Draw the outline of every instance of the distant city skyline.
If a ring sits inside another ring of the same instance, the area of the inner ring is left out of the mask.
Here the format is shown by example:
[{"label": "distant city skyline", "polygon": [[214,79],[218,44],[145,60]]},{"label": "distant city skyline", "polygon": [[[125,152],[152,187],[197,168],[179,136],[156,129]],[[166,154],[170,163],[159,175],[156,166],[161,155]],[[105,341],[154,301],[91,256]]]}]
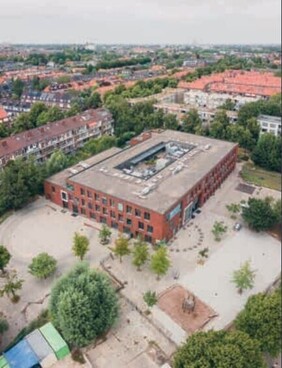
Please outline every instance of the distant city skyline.
[{"label": "distant city skyline", "polygon": [[281,7],[280,0],[164,0],[79,0],[2,0],[0,18],[0,43],[60,44],[69,43],[79,44],[88,42],[102,44],[219,44],[281,44]]}]

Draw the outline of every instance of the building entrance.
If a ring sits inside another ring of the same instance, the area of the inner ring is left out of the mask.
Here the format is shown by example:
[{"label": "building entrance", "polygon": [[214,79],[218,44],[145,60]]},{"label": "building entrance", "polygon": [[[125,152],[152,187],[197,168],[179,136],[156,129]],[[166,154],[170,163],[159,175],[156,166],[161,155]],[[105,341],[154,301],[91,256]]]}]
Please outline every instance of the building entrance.
[{"label": "building entrance", "polygon": [[192,217],[194,211],[198,208],[199,202],[199,198],[197,197],[193,202],[189,202],[191,203],[184,209],[183,224],[186,224]]}]

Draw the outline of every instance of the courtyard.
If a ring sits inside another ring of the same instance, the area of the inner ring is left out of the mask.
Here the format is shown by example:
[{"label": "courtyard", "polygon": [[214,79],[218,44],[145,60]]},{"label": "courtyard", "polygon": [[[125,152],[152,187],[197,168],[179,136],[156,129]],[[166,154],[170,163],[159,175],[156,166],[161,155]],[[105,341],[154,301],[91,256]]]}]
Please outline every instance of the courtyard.
[{"label": "courtyard", "polygon": [[[238,203],[242,200],[248,201],[249,194],[236,189],[242,180],[239,176],[239,165],[235,170],[190,222],[176,234],[175,238],[167,246],[172,265],[167,274],[158,281],[147,263],[139,272],[132,264],[132,256],[125,256],[121,264],[116,257],[109,257],[114,241],[118,234],[113,230],[111,244],[103,247],[99,242],[98,234],[101,224],[79,216],[75,217],[45,199],[39,199],[22,210],[15,213],[0,225],[0,243],[6,246],[12,255],[8,270],[16,269],[20,278],[25,279],[19,303],[13,305],[6,296],[0,300],[1,308],[9,321],[10,329],[4,336],[2,347],[6,346],[26,324],[38,316],[41,310],[47,307],[51,287],[57,278],[73,266],[77,261],[71,251],[73,235],[76,231],[87,236],[90,241],[90,250],[85,257],[92,267],[100,267],[100,263],[125,286],[121,291],[121,314],[120,321],[109,334],[105,342],[95,347],[89,347],[86,352],[89,359],[98,368],[106,367],[110,359],[115,359],[115,367],[158,367],[171,356],[177,345],[184,341],[190,333],[200,328],[207,329],[211,328],[218,329],[228,326],[243,307],[249,295],[266,290],[280,274],[280,242],[267,234],[257,234],[244,227],[238,232],[233,231],[233,224],[241,218],[231,219],[225,204]],[[143,299],[144,293],[149,290],[156,292],[161,302],[161,295],[168,295],[174,309],[179,308],[175,296],[167,293],[176,285],[181,286],[181,303],[186,291],[191,292],[206,308],[197,316],[199,323],[179,320],[179,313],[173,315],[158,303],[149,310]],[[38,280],[28,273],[28,266],[34,256],[42,252],[47,252],[58,260],[58,267],[54,276],[46,280]],[[253,289],[240,295],[230,281],[233,271],[248,259],[256,272],[255,285]],[[220,242],[215,241],[211,230],[215,221],[223,221],[227,227],[227,231]],[[280,198],[280,192],[255,186],[252,196],[259,197],[271,195],[276,199]],[[208,248],[208,258],[199,263],[199,251]],[[217,314],[204,327],[203,322],[212,314]]]}]

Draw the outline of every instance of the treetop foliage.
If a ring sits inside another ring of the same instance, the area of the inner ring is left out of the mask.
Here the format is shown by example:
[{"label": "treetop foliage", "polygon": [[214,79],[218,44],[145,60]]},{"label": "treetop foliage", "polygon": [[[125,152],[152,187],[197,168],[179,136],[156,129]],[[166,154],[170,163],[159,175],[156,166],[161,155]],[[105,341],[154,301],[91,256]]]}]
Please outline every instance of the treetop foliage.
[{"label": "treetop foliage", "polygon": [[109,329],[116,320],[118,315],[118,308],[117,297],[113,288],[108,278],[100,272],[90,268],[86,263],[80,263],[58,281],[52,290],[49,307],[51,318],[55,326],[59,329],[63,336],[70,345],[74,347],[83,347],[90,343],[100,336]]}]

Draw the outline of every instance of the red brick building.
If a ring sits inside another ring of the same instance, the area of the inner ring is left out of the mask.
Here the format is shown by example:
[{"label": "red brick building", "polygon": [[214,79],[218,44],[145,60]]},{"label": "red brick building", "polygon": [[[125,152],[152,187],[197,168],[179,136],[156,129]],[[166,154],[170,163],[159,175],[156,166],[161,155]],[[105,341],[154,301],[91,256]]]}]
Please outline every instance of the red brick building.
[{"label": "red brick building", "polygon": [[129,234],[134,237],[139,235],[147,241],[152,242],[171,239],[176,232],[191,219],[193,212],[204,204],[233,170],[237,159],[237,144],[169,130],[158,133],[154,131],[150,138],[126,149],[112,148],[81,163],[70,169],[65,170],[51,177],[45,181],[45,192],[46,198],[63,207],[75,213],[88,217]]}]

